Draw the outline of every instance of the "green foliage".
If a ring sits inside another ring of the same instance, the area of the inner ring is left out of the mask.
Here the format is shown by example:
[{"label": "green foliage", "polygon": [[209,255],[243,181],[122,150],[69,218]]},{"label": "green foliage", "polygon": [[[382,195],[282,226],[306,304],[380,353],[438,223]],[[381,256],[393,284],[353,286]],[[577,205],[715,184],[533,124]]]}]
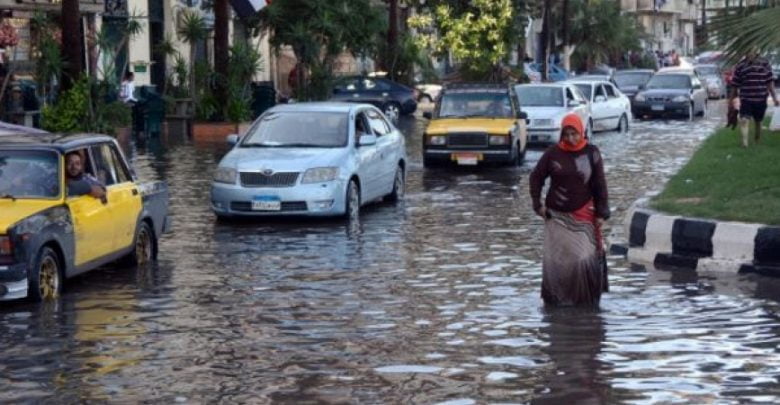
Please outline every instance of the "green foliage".
[{"label": "green foliage", "polygon": [[252,115],[251,102],[252,104],[250,85],[256,73],[262,70],[262,57],[256,49],[241,42],[236,42],[230,49],[227,84],[228,98],[224,112],[225,117],[232,122],[240,122],[249,120]]},{"label": "green foliage", "polygon": [[70,89],[60,95],[59,100],[53,106],[44,106],[41,112],[41,120],[42,128],[51,132],[63,133],[82,132],[87,131],[86,125],[90,124],[89,109],[89,83],[87,79],[83,78],[73,83]]},{"label": "green foliage", "polygon": [[189,44],[194,44],[201,40],[204,40],[208,38],[208,28],[204,18],[196,11],[187,9],[182,12],[180,19],[177,25],[177,36],[183,41]]},{"label": "green foliage", "polygon": [[216,116],[221,112],[221,105],[214,92],[216,86],[217,76],[210,66],[207,62],[203,62],[194,64],[194,86],[197,91],[196,95],[195,112],[195,120],[204,121],[215,120]]},{"label": "green foliage", "polygon": [[72,88],[61,95],[55,104],[44,106],[41,113],[43,129],[53,132],[62,133],[91,132],[98,133],[115,134],[116,128],[130,126],[132,117],[130,107],[118,101],[106,103],[106,94],[109,90],[110,85],[106,82],[99,82],[87,77],[83,77],[74,83]]},{"label": "green foliage", "polygon": [[171,72],[167,79],[168,83],[166,89],[170,88],[166,93],[178,98],[184,98],[189,96],[189,68],[186,60],[182,56],[178,55],[174,59],[174,63],[171,68]]},{"label": "green foliage", "polygon": [[272,31],[271,43],[277,50],[283,46],[291,46],[303,73],[303,83],[295,89],[297,98],[302,100],[325,99],[329,94],[329,88],[319,81],[323,78],[327,83],[331,80],[337,57],[344,51],[357,55],[365,55],[374,48],[376,38],[385,26],[381,11],[371,0],[275,0],[261,11],[260,16],[264,27]]},{"label": "green foliage", "polygon": [[449,53],[460,63],[461,73],[466,77],[485,80],[495,79],[499,64],[506,58],[510,50],[507,40],[511,35],[513,28],[513,3],[509,0],[473,0],[466,5],[460,4],[453,5],[442,2],[430,12],[419,14],[409,19],[409,25],[421,31],[417,39],[420,46],[441,55]]},{"label": "green foliage", "polygon": [[587,69],[599,63],[607,63],[615,59],[619,59],[619,55],[631,50],[641,50],[640,40],[643,32],[633,17],[621,14],[620,4],[610,0],[592,0],[588,2],[572,2],[570,34],[572,44],[576,47],[575,52],[572,56],[573,62],[581,68]]},{"label": "green foliage", "polygon": [[59,29],[49,15],[41,12],[36,12],[31,21],[31,30],[37,34],[32,39],[34,47],[38,50],[39,54],[35,61],[35,78],[37,83],[39,83],[38,92],[44,104],[48,104],[51,95],[53,90],[53,79],[60,77],[64,67],[63,57],[61,51],[61,47],[56,38]]},{"label": "green foliage", "polygon": [[387,42],[384,37],[380,37],[377,46],[377,54],[390,58],[385,62],[388,67],[388,77],[392,80],[407,84],[411,84],[412,78],[416,68],[421,70],[423,77],[433,79],[435,75],[431,61],[427,54],[420,46],[413,36],[407,33],[403,33],[400,38],[397,49],[393,53],[388,49]]},{"label": "green foliage", "polygon": [[735,63],[749,51],[754,50],[760,53],[766,53],[780,50],[780,30],[777,25],[780,20],[780,0],[768,0],[757,6],[743,7],[731,9],[714,18],[709,26],[709,32],[717,44],[723,45],[730,63]]}]

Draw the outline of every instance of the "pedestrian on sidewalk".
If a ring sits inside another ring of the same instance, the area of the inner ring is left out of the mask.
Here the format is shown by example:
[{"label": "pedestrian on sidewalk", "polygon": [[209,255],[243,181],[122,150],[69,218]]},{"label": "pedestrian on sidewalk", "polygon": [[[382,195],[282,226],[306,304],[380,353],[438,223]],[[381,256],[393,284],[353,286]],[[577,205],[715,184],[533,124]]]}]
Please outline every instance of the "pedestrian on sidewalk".
[{"label": "pedestrian on sidewalk", "polygon": [[[543,265],[542,298],[547,305],[587,305],[598,306],[602,292],[608,291],[605,254],[600,226],[610,217],[607,187],[601,154],[596,146],[590,145],[584,135],[584,125],[577,114],[569,114],[564,118],[559,143],[546,149],[530,176],[530,193],[534,210],[545,222]],[[543,205],[541,201],[541,193],[548,176],[552,181]]]},{"label": "pedestrian on sidewalk", "polygon": [[739,124],[742,137],[742,146],[746,148],[748,144],[750,120],[754,121],[754,138],[756,143],[760,142],[761,127],[767,108],[767,98],[770,94],[776,106],[780,106],[775,90],[772,69],[768,59],[759,56],[757,50],[751,49],[741,61],[737,64],[731,81],[732,87],[730,98],[730,104],[735,98],[739,97]]}]

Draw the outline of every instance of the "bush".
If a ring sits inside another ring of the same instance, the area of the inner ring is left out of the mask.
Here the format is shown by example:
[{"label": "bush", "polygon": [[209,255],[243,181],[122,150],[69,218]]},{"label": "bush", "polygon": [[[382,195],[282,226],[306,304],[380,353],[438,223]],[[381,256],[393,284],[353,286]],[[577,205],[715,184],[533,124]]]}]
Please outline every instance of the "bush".
[{"label": "bush", "polygon": [[91,132],[115,135],[117,127],[127,127],[131,125],[132,115],[131,108],[119,101],[107,102],[105,95],[111,88],[104,82],[94,82],[85,77],[80,79],[74,83],[72,88],[62,94],[55,104],[48,106],[44,106],[41,112],[43,129],[51,132],[62,133]]}]

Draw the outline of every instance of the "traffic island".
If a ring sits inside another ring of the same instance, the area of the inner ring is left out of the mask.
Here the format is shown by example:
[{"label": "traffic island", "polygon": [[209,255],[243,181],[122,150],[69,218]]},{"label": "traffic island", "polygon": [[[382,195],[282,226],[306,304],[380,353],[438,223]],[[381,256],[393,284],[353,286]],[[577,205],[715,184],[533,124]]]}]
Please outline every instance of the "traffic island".
[{"label": "traffic island", "polygon": [[738,131],[720,129],[704,142],[685,167],[669,181],[661,193],[651,198],[640,199],[631,207],[625,218],[626,233],[629,237],[626,255],[631,262],[651,263],[658,268],[685,268],[700,271],[733,272],[753,272],[780,277],[780,166],[777,161],[780,151],[780,132],[765,131],[759,144],[751,144],[749,148],[741,148]]}]

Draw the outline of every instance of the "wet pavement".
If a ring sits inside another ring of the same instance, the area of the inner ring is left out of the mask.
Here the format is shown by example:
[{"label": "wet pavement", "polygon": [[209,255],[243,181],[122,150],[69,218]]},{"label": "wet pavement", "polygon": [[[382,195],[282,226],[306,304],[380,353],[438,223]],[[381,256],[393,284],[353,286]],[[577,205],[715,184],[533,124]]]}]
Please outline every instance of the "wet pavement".
[{"label": "wet pavement", "polygon": [[[533,215],[527,193],[527,176],[541,152],[531,152],[522,168],[446,169],[422,170],[419,138],[426,121],[407,117],[399,125],[407,135],[411,161],[406,201],[399,205],[381,204],[365,208],[359,225],[347,226],[340,220],[217,223],[208,208],[210,175],[225,149],[223,145],[195,144],[173,135],[128,147],[140,177],[169,181],[174,232],[161,239],[159,265],[149,269],[107,267],[69,281],[64,297],[56,304],[1,303],[0,308],[0,402],[309,403],[536,403],[540,404],[773,403],[780,401],[780,281],[753,275],[697,275],[692,272],[668,272],[631,265],[619,257],[610,258],[611,292],[603,297],[600,311],[544,309],[540,299],[542,222]],[[600,133],[594,137],[605,157],[614,216],[608,232],[619,241],[622,214],[635,199],[655,190],[684,163],[698,144],[717,126],[721,114],[711,111],[713,117],[693,122],[675,121],[634,122],[630,134]]]}]

